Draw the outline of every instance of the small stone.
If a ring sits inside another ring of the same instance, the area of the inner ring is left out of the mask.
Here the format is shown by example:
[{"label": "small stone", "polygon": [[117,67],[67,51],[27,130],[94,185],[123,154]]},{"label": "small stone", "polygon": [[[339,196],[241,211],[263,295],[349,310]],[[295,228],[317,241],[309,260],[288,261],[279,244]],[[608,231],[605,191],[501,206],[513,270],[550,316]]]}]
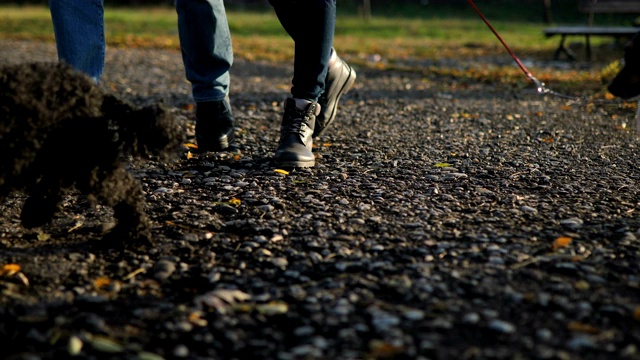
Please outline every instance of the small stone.
[{"label": "small stone", "polygon": [[464,315],[462,320],[464,323],[471,324],[477,324],[480,320],[480,315],[474,312],[470,313],[468,313]]},{"label": "small stone", "polygon": [[514,333],[516,330],[516,326],[508,322],[501,320],[496,319],[491,321],[488,325],[489,329],[493,330],[497,332],[506,334],[510,334]]},{"label": "small stone", "polygon": [[173,351],[173,355],[176,357],[181,358],[185,358],[189,356],[189,350],[186,346],[181,344],[181,345],[176,346]]},{"label": "small stone", "polygon": [[155,279],[159,281],[163,281],[167,279],[174,273],[176,269],[176,265],[174,262],[167,260],[159,260],[154,266],[152,272]]},{"label": "small stone", "polygon": [[577,218],[568,218],[570,219],[565,219],[560,221],[561,225],[570,229],[577,229],[582,227],[583,226],[583,222],[581,219]]}]

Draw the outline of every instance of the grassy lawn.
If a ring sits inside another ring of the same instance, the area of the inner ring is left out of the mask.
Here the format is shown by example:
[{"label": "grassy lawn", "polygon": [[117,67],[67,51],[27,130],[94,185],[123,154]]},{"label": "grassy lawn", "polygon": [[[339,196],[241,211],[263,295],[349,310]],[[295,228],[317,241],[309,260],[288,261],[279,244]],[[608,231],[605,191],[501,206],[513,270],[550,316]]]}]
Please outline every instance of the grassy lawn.
[{"label": "grassy lawn", "polygon": [[[396,7],[388,10],[374,9],[373,17],[366,21],[353,9],[339,10],[335,43],[340,53],[352,63],[362,66],[374,66],[382,69],[401,65],[403,59],[441,60],[446,59],[472,59],[490,56],[510,60],[510,56],[470,6],[435,7],[426,6],[417,8]],[[107,7],[105,16],[108,46],[152,47],[178,50],[179,46],[176,25],[176,14],[173,8],[166,7],[146,8],[119,8]],[[293,52],[292,42],[280,25],[272,11],[245,11],[231,9],[227,12],[237,58],[279,61],[290,59]],[[498,7],[480,8],[518,56],[524,59],[549,59],[558,43],[558,38],[545,39],[541,32],[547,25],[542,20],[542,9],[525,9]],[[54,40],[50,16],[47,7],[30,7],[0,6],[0,38]],[[580,87],[583,81],[607,81],[603,77],[615,70],[617,65],[611,66],[621,55],[621,51],[598,51],[597,46],[610,46],[611,38],[593,38],[592,43],[597,62],[604,65],[599,69],[580,71],[536,72],[543,81],[557,80],[572,87]],[[502,82],[523,81],[521,72],[513,66],[489,66],[482,64],[476,69],[417,68],[408,70],[441,73],[490,81],[497,78]],[[572,8],[553,18],[558,22],[579,23],[585,19]],[[603,18],[605,22],[612,23],[628,21],[620,18]],[[374,63],[370,62],[371,54],[386,61]]]},{"label": "grassy lawn", "polygon": [[[399,17],[396,12],[384,17],[375,15],[367,22],[353,12],[339,15],[336,33],[336,44],[343,52],[366,53],[375,52],[391,59],[396,52],[401,55],[442,56],[442,48],[455,48],[466,45],[485,46],[496,46],[498,42],[482,21],[470,8],[444,8],[436,11],[425,11],[419,16],[404,9],[405,17]],[[124,8],[107,8],[105,16],[108,43],[114,46],[151,46],[165,48],[178,48],[175,11],[170,7],[136,9]],[[290,41],[271,11],[255,12],[229,10],[228,19],[240,56],[247,45],[252,49],[263,41],[268,51],[263,56],[289,55],[290,49],[286,46]],[[51,19],[46,7],[22,7],[2,6],[0,10],[0,38],[33,38],[53,41]],[[545,25],[541,22],[526,22],[520,19],[510,19],[503,14],[493,22],[496,28],[514,48],[524,50],[552,50],[558,41],[544,39],[541,33]]]}]

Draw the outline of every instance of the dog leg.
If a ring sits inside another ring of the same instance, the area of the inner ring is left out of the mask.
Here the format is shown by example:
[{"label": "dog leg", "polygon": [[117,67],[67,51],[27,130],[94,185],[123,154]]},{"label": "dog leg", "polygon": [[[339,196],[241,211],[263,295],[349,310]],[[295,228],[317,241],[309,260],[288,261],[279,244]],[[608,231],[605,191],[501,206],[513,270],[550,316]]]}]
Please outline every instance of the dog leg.
[{"label": "dog leg", "polygon": [[111,245],[115,247],[121,245],[127,248],[147,248],[153,245],[149,222],[144,210],[145,201],[144,197],[144,193],[140,184],[130,173],[123,169],[117,169],[110,175],[108,175],[103,181],[97,180],[93,183],[95,192],[99,201],[107,203],[113,207],[116,225],[105,237],[102,241],[107,241],[106,246]]},{"label": "dog leg", "polygon": [[42,226],[50,222],[55,214],[58,210],[58,206],[62,198],[58,192],[48,191],[50,189],[38,189],[31,193],[31,194],[25,201],[21,213],[21,222],[24,228],[33,228]]}]

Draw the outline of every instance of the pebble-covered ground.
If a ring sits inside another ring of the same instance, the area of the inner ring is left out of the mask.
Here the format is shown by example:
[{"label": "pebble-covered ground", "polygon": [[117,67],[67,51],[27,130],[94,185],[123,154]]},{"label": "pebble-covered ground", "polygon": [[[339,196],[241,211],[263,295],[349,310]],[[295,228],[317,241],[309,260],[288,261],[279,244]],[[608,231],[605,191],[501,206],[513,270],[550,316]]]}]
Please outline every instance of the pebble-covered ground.
[{"label": "pebble-covered ground", "polygon": [[[26,232],[18,223],[21,195],[10,197],[0,208],[0,354],[9,359],[426,359],[640,359],[640,193],[639,144],[637,134],[629,129],[634,113],[627,104],[587,103],[570,104],[566,99],[537,95],[526,83],[516,88],[493,84],[463,83],[455,79],[358,67],[357,86],[342,99],[337,125],[315,144],[317,167],[285,173],[274,167],[270,159],[276,146],[280,116],[292,73],[290,64],[271,64],[238,60],[233,70],[232,106],[238,121],[236,148],[232,152],[187,155],[187,147],[175,163],[148,163],[130,168],[144,186],[158,247],[137,254],[104,251],[95,246],[112,220],[109,210],[72,195],[53,224]],[[182,118],[190,141],[194,138],[193,108],[178,51],[109,49],[103,86],[139,103],[163,100]],[[56,60],[55,48],[49,43],[1,41],[0,63]]]}]

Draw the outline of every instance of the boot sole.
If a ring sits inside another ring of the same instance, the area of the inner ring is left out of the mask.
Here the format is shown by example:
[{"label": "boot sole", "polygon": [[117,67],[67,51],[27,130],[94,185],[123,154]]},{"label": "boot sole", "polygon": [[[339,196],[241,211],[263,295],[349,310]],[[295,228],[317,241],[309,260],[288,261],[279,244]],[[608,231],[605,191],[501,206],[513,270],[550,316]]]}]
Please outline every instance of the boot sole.
[{"label": "boot sole", "polygon": [[307,168],[314,167],[315,165],[315,160],[309,161],[277,161],[276,159],[275,163],[278,167],[289,168]]},{"label": "boot sole", "polygon": [[337,114],[337,109],[340,98],[353,87],[356,79],[356,74],[351,66],[347,65],[348,71],[346,80],[340,89],[333,105],[329,110],[329,115],[326,120],[323,128],[317,133],[313,135],[314,138],[322,135],[326,130],[333,122]]}]

